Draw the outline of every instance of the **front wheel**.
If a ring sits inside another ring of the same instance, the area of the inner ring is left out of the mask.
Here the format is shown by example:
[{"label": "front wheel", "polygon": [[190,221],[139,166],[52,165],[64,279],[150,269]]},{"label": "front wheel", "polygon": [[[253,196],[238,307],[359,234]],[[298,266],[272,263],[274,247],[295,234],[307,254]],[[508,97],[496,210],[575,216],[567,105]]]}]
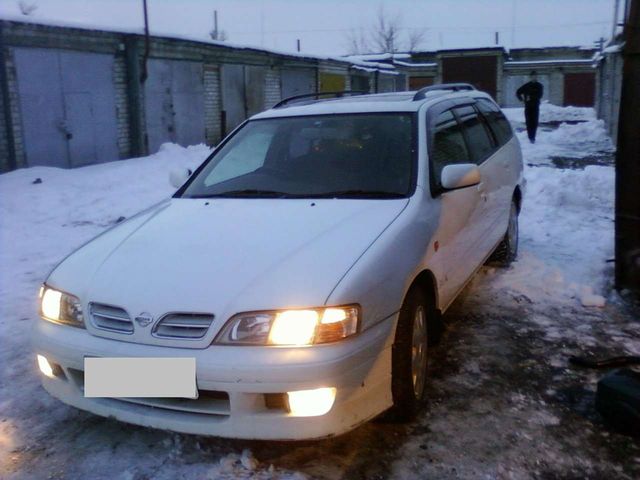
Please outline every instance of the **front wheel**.
[{"label": "front wheel", "polygon": [[518,251],[519,228],[518,225],[518,209],[514,198],[511,203],[508,228],[502,240],[493,253],[488,261],[491,263],[495,263],[501,266],[507,267],[516,259]]},{"label": "front wheel", "polygon": [[391,411],[393,420],[402,421],[407,421],[413,418],[424,395],[427,373],[428,333],[429,310],[424,293],[419,288],[412,288],[408,293],[400,312],[392,353],[392,389],[394,405]]}]

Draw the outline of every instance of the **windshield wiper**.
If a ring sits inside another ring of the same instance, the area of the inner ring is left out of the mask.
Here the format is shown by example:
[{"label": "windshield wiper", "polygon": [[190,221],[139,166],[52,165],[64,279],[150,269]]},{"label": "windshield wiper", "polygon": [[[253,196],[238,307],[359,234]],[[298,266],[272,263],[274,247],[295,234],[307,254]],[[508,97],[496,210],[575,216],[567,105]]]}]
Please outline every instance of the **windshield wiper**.
[{"label": "windshield wiper", "polygon": [[243,189],[239,190],[233,190],[224,192],[209,194],[195,195],[188,198],[223,198],[227,197],[231,198],[236,197],[259,197],[280,198],[284,198],[291,195],[288,193],[279,191],[255,189]]},{"label": "windshield wiper", "polygon": [[370,197],[379,198],[403,198],[407,195],[401,193],[385,191],[365,190],[353,189],[349,190],[327,192],[315,195],[313,195],[314,197],[329,198],[372,198]]}]

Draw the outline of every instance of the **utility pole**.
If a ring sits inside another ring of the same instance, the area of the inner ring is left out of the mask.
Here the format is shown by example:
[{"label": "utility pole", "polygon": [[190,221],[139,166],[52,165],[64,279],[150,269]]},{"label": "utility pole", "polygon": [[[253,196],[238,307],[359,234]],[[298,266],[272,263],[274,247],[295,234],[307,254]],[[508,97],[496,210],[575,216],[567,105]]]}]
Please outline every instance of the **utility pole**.
[{"label": "utility pole", "polygon": [[301,43],[300,39],[297,39],[297,52],[300,52],[301,50]]},{"label": "utility pole", "polygon": [[140,83],[143,84],[145,83],[148,76],[147,65],[148,58],[150,53],[150,37],[149,28],[148,13],[147,0],[143,0],[144,27],[145,43],[143,58],[142,67],[142,71],[140,75]]},{"label": "utility pole", "polygon": [[499,46],[499,33],[497,30],[495,33],[495,45],[498,46]]},{"label": "utility pole", "polygon": [[640,110],[640,0],[631,0],[624,27],[623,72],[616,157],[615,212],[615,284],[617,289],[628,289],[640,294],[640,199],[638,195],[638,185],[640,185],[640,138],[637,119],[637,114]]}]

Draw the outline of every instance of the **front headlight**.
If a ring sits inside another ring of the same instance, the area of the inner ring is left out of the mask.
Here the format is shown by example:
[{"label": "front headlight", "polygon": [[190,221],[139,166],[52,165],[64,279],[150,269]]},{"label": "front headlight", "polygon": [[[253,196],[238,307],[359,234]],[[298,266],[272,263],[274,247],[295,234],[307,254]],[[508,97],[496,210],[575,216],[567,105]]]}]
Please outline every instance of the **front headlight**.
[{"label": "front headlight", "polygon": [[357,306],[322,308],[256,312],[244,313],[236,315],[229,320],[214,342],[220,344],[269,345],[307,345],[334,342],[354,334],[358,331],[360,311]]},{"label": "front headlight", "polygon": [[54,289],[45,285],[40,289],[40,314],[43,319],[56,323],[74,326],[84,328],[84,322],[81,304],[78,298],[72,295]]}]

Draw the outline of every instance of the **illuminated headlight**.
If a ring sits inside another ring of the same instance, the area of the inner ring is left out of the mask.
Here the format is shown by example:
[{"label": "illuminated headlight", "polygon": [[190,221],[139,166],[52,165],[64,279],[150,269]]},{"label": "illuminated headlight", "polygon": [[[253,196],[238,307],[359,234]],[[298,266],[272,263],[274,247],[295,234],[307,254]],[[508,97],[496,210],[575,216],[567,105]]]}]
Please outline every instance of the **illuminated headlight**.
[{"label": "illuminated headlight", "polygon": [[81,305],[79,299],[72,295],[56,290],[45,285],[40,292],[40,313],[43,319],[56,323],[74,326],[84,328],[84,322]]},{"label": "illuminated headlight", "polygon": [[338,307],[244,313],[236,315],[230,319],[216,339],[214,343],[227,344],[264,345],[308,345],[334,342],[357,333],[359,324],[359,308],[355,306]]}]

